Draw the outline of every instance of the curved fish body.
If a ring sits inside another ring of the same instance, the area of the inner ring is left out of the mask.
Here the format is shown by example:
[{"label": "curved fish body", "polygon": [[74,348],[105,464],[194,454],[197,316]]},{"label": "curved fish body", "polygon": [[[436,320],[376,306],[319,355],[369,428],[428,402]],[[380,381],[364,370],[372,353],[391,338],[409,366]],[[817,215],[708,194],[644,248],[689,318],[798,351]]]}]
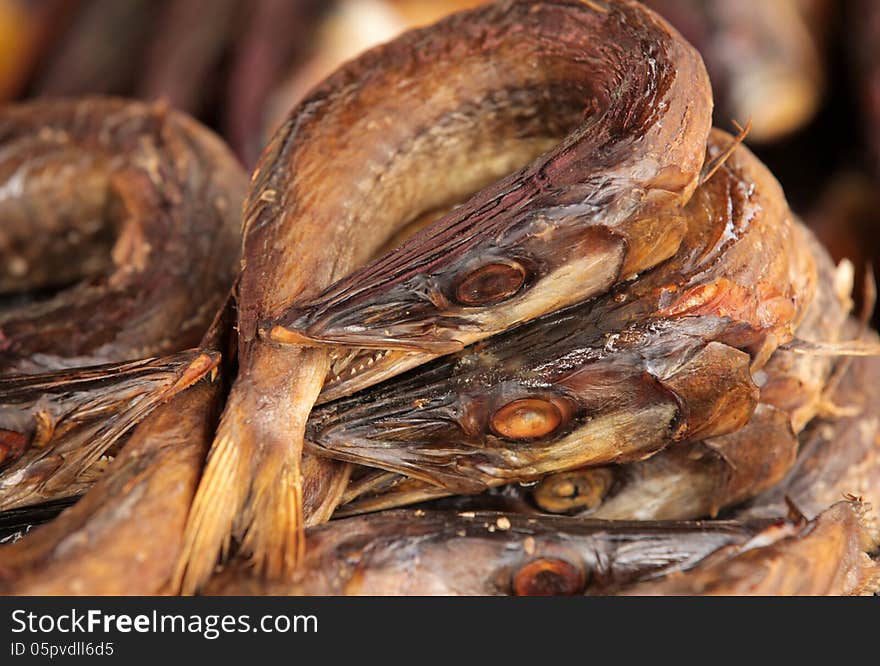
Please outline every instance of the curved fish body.
[{"label": "curved fish body", "polygon": [[[508,161],[511,149],[550,148],[520,170],[488,186],[398,247],[317,294],[281,311],[263,313],[261,329],[266,338],[282,343],[311,344],[333,343],[348,347],[421,352],[405,363],[424,362],[425,355],[447,353],[541,315],[583,300],[673,255],[685,228],[677,212],[697,186],[710,124],[711,100],[706,75],[698,55],[659,17],[633,2],[558,2],[500,2],[452,16],[427,29],[413,31],[360,59],[361,65],[383,66],[383,79],[415,76],[430,61],[432,86],[441,85],[428,96],[434,117],[411,138],[413,148],[441,150],[421,168],[410,160],[411,150],[376,169],[383,182],[401,182],[393,203],[407,205],[409,216],[458,201],[474,190],[473,169],[483,170],[486,162]],[[487,137],[499,138],[498,121],[519,139],[497,154]],[[410,120],[386,131],[381,143],[414,127]],[[436,183],[437,164],[445,164],[447,175],[441,188]],[[407,77],[404,98],[421,83]]]},{"label": "curved fish body", "polygon": [[100,467],[106,465],[106,453],[119,444],[130,430],[154,410],[216,369],[220,354],[195,349],[164,358],[68,370],[45,374],[0,378],[0,453],[5,454],[0,465],[0,506],[2,510],[82,493],[95,479]]},{"label": "curved fish body", "polygon": [[744,545],[724,547],[690,570],[666,575],[658,580],[629,586],[620,592],[630,595],[675,595],[830,596],[873,594],[880,590],[880,567],[869,555],[877,546],[875,526],[866,518],[864,506],[856,502],[839,502],[818,515],[815,519],[769,528]]},{"label": "curved fish body", "polygon": [[180,551],[184,524],[216,420],[218,392],[215,385],[206,378],[157,409],[143,421],[100,479],[78,502],[49,523],[31,531],[18,541],[0,548],[0,593],[8,595],[121,595],[156,594],[166,589]]},{"label": "curved fish body", "polygon": [[[475,304],[494,283],[506,292],[527,266],[504,253],[520,247],[535,264],[525,292],[506,303],[508,324],[562,307],[674,254],[684,228],[671,208],[688,199],[699,177],[711,117],[709,86],[700,58],[667,24],[635,2],[518,1],[491,4],[407,34],[344,65],[296,107],[268,145],[255,171],[245,207],[244,263],[239,286],[240,365],[191,514],[179,576],[183,590],[191,591],[207,579],[233,534],[243,538],[242,547],[271,575],[291,570],[302,553],[301,453],[306,421],[330,368],[330,353],[281,324],[329,287],[372,258],[396,232],[423,213],[453,203],[491,183],[459,211],[441,219],[423,241],[414,240],[369,269],[375,295],[386,294],[389,276],[398,281],[449,256],[469,276],[459,292]],[[429,354],[462,346],[438,333],[417,342]],[[359,321],[375,321],[364,299],[344,299],[350,315]],[[468,327],[488,336],[500,327],[477,321]],[[555,145],[550,152],[520,172],[504,177]],[[471,262],[493,257],[485,273]],[[367,287],[362,274],[351,283]],[[464,329],[458,315],[452,332]],[[423,287],[426,296],[443,294]],[[416,298],[431,309],[430,298]]]},{"label": "curved fish body", "polygon": [[247,179],[232,155],[216,136],[189,118],[164,107],[112,99],[88,98],[80,100],[37,101],[7,106],[0,113],[0,293],[43,292],[42,297],[0,309],[0,374],[26,374],[161,356],[195,346],[223,302],[237,267],[240,233],[239,209]]},{"label": "curved fish body", "polygon": [[234,564],[213,578],[203,592],[207,594],[262,595],[559,595],[602,594],[624,585],[693,567],[720,548],[741,546],[781,521],[664,523],[587,521],[553,516],[530,517],[494,512],[444,512],[399,510],[333,521],[308,531],[309,550],[297,574],[285,579],[266,580],[252,574],[244,564]]},{"label": "curved fish body", "polygon": [[[310,447],[319,454],[400,473],[460,492],[508,482],[533,479],[553,471],[643,459],[674,442],[722,435],[744,426],[755,407],[759,391],[751,378],[778,344],[791,338],[815,292],[816,267],[805,231],[792,217],[777,183],[752,154],[740,146],[710,181],[700,188],[686,209],[690,228],[675,259],[593,301],[538,320],[358,394],[322,406],[313,412],[307,434]],[[718,156],[727,140],[718,133],[709,156]]]}]

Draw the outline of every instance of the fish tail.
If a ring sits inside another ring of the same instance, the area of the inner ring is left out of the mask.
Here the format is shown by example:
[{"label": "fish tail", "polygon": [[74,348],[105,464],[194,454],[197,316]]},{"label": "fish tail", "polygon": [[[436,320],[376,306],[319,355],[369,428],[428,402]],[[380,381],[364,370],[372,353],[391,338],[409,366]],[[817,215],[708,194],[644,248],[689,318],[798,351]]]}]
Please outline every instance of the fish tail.
[{"label": "fish tail", "polygon": [[240,373],[231,393],[188,518],[183,548],[173,585],[184,593],[194,593],[208,580],[218,562],[228,554],[232,536],[240,540],[240,553],[249,557],[257,569],[268,577],[285,577],[291,575],[305,551],[301,461],[306,421],[326,375],[328,362],[325,352],[313,350],[263,348],[249,362],[247,369]]},{"label": "fish tail", "polygon": [[218,560],[225,556],[228,552],[235,522],[244,504],[248,485],[247,480],[248,470],[244,463],[252,452],[243,450],[240,439],[232,433],[235,429],[227,411],[222,420],[215,438],[187,518],[181,552],[170,587],[184,594],[193,594],[204,584],[213,572]]},{"label": "fish tail", "polygon": [[260,466],[253,481],[254,493],[248,511],[252,515],[242,543],[242,549],[249,554],[255,570],[267,578],[281,578],[291,575],[304,555],[305,537],[302,516],[302,489],[300,463],[301,451],[299,447],[285,447],[272,452],[276,454],[268,458]]}]

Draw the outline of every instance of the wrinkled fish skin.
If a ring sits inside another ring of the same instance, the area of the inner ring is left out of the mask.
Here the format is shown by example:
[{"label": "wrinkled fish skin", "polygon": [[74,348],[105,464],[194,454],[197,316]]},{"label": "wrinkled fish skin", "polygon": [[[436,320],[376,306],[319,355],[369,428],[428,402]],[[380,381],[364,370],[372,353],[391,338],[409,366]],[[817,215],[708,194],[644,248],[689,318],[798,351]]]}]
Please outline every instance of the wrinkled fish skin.
[{"label": "wrinkled fish skin", "polygon": [[[55,295],[0,310],[0,374],[34,373],[165,355],[196,345],[224,300],[237,267],[240,238],[240,207],[247,179],[232,155],[217,137],[189,118],[164,107],[107,98],[86,98],[78,100],[35,101],[7,106],[0,111],[0,292],[49,289]],[[71,263],[70,255],[83,258]]]},{"label": "wrinkled fish skin", "polygon": [[266,582],[248,571],[246,564],[232,565],[208,584],[205,594],[342,595],[478,595],[602,593],[617,586],[693,566],[713,552],[730,544],[742,545],[775,521],[694,523],[604,522],[546,516],[528,517],[494,512],[464,513],[412,511],[392,511],[340,520],[308,530],[309,549],[299,572],[292,578]]},{"label": "wrinkled fish skin", "polygon": [[[189,519],[185,550],[177,577],[183,590],[192,591],[205,581],[233,536],[242,537],[242,548],[270,575],[292,570],[302,553],[303,500],[301,484],[301,453],[307,417],[331,368],[327,349],[301,346],[302,335],[287,336],[275,323],[372,258],[407,222],[503,178],[471,200],[461,226],[450,216],[433,228],[445,245],[469,238],[453,255],[462,260],[465,247],[478,251],[502,230],[532,246],[533,258],[547,269],[526,298],[514,321],[563,306],[553,294],[576,301],[589,283],[602,290],[622,276],[670,256],[677,246],[678,219],[665,216],[665,206],[686,200],[697,183],[710,123],[710,88],[699,56],[658,18],[633,1],[582,3],[568,0],[493,3],[408,34],[349,62],[310,93],[273,137],[256,168],[244,210],[244,261],[239,290],[240,370],[225,409]],[[597,214],[608,220],[611,212],[643,241],[627,255],[623,242],[604,226],[586,234],[576,221],[580,213]],[[573,232],[589,253],[574,266],[556,266],[559,247],[569,247]],[[416,240],[385,259],[406,265],[411,251],[425,258],[421,241]],[[536,168],[504,178],[571,132]],[[575,225],[546,223],[533,215],[519,216],[529,208],[535,213],[552,206],[554,217],[573,220]],[[481,278],[462,288],[466,298],[479,297]],[[619,75],[626,76],[631,93],[619,102]],[[587,183],[571,175],[584,167],[598,179]],[[496,327],[478,323],[479,335],[489,335]],[[506,276],[516,278],[519,268],[507,264]],[[355,308],[359,322],[367,315],[360,302]],[[633,183],[632,168],[637,168],[644,179]],[[543,245],[536,230],[555,239]],[[595,56],[584,66],[584,51]],[[585,108],[592,119],[581,125]],[[575,202],[574,216],[564,207]]]},{"label": "wrinkled fish skin", "polygon": [[[787,341],[803,318],[815,292],[816,268],[806,231],[793,219],[776,181],[745,148],[739,147],[711,180],[701,187],[687,207],[689,230],[675,259],[595,300],[540,319],[358,394],[321,406],[312,413],[307,434],[310,447],[318,454],[395,471],[458,491],[472,491],[486,485],[536,478],[550,471],[643,459],[675,441],[723,435],[745,425],[759,397],[751,373],[759,369],[779,343]],[[715,151],[730,143],[721,132],[713,136]]]},{"label": "wrinkled fish skin", "polygon": [[[840,379],[839,384],[825,397],[823,413],[805,429],[800,438],[800,447],[795,465],[783,480],[754,499],[735,514],[744,518],[780,515],[792,505],[809,517],[815,516],[831,503],[847,496],[858,497],[876,510],[880,507],[880,357],[851,358],[846,372]],[[868,340],[880,341],[875,332],[867,334]]]},{"label": "wrinkled fish skin", "polygon": [[[798,449],[798,434],[823,407],[826,385],[838,360],[831,356],[803,354],[778,349],[755,378],[761,389],[758,407],[747,425],[736,432],[702,441],[690,442],[667,450],[648,460],[614,470],[614,488],[585,513],[594,517],[609,519],[689,519],[715,516],[721,510],[750,498],[779,482],[793,466]],[[849,308],[849,284],[839,287],[829,256],[812,238],[807,246],[819,269],[817,290],[796,333],[799,339],[832,343],[844,336]],[[589,477],[599,473],[595,470],[583,472]]]}]

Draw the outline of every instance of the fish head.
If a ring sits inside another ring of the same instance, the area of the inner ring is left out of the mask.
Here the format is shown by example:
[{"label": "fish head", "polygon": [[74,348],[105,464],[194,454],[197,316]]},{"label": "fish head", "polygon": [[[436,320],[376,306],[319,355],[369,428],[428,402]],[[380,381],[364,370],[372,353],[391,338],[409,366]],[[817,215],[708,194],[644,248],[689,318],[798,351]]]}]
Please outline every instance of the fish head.
[{"label": "fish head", "polygon": [[319,406],[313,412],[306,432],[309,443],[316,453],[409,475],[440,486],[468,492],[507,482],[535,479],[551,471],[644,457],[672,441],[682,432],[680,404],[631,354],[602,355],[594,349],[581,349],[547,363],[527,354],[478,345],[460,354],[448,357],[357,394]]},{"label": "fish head", "polygon": [[673,254],[678,245],[683,222],[676,218],[658,225],[655,210],[646,219],[637,252],[615,225],[620,216],[614,212],[622,203],[612,194],[609,201],[582,201],[570,194],[573,204],[557,192],[551,205],[541,206],[530,203],[526,209],[479,215],[480,221],[470,220],[465,213],[454,213],[419,232],[396,249],[331,286],[320,295],[262,323],[263,336],[281,344],[335,345],[439,355],[455,352],[476,341],[602,293],[618,281],[631,264],[652,264]]}]

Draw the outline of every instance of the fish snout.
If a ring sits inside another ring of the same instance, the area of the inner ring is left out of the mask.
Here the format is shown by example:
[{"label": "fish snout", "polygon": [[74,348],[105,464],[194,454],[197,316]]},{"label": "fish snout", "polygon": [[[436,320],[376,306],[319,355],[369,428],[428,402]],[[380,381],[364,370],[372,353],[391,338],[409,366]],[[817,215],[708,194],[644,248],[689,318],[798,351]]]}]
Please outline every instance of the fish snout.
[{"label": "fish snout", "polygon": [[461,332],[471,330],[475,326],[464,317],[442,316],[432,304],[417,299],[410,301],[396,301],[361,308],[353,307],[336,307],[293,309],[263,327],[263,334],[274,342],[309,346],[338,345],[368,349],[385,349],[436,354],[447,354],[461,350],[465,345],[458,337]]}]

